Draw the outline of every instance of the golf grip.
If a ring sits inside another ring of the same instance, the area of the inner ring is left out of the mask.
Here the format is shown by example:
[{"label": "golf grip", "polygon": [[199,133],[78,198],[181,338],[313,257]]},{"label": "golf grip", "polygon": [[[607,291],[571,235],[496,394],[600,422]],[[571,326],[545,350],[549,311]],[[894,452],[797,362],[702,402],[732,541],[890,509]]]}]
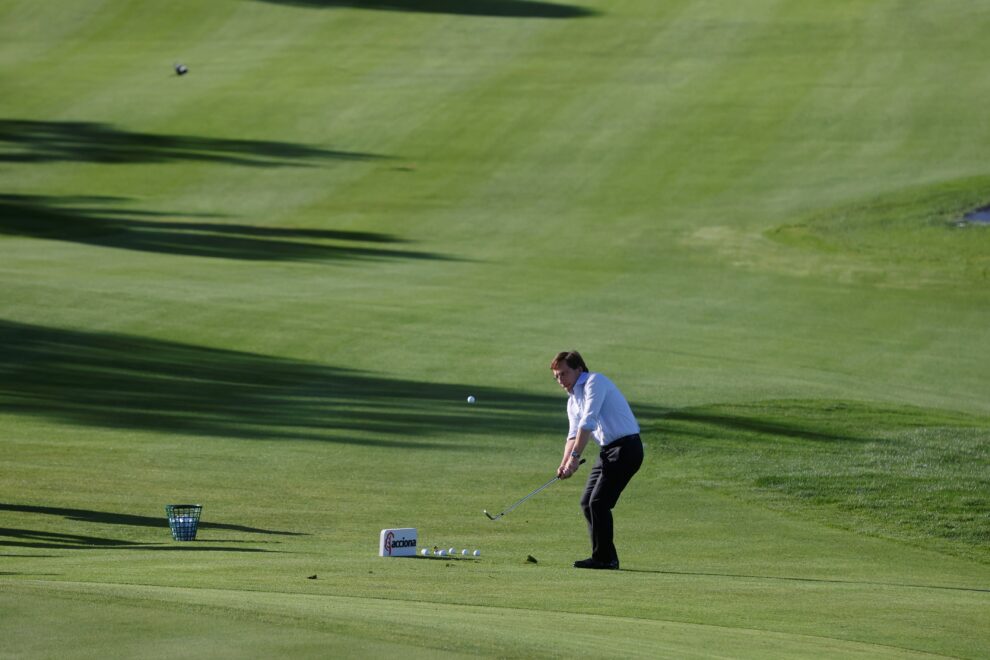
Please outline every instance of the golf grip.
[{"label": "golf grip", "polygon": [[584,464],[585,462],[586,464],[586,459],[582,458],[579,462],[579,466]]}]

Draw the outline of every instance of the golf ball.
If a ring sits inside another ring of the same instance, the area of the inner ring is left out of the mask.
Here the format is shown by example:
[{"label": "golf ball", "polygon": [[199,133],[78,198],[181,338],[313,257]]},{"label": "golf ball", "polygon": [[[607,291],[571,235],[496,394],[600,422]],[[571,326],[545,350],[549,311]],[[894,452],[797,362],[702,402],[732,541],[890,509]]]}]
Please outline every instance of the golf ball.
[{"label": "golf ball", "polygon": [[451,555],[457,554],[456,553],[456,551],[454,547],[448,549],[448,553]]},{"label": "golf ball", "polygon": [[472,552],[473,556],[480,556],[480,550],[476,549]]},{"label": "golf ball", "polygon": [[446,550],[442,549],[438,551],[439,556],[446,556],[447,552]]},{"label": "golf ball", "polygon": [[424,556],[428,556],[429,552],[429,550],[425,548],[424,547],[421,551],[421,555]]},{"label": "golf ball", "polygon": [[472,404],[476,402],[476,398],[472,395],[469,395],[467,398],[467,402],[470,404]]},{"label": "golf ball", "polygon": [[469,553],[470,552],[466,549],[462,549],[461,554],[463,556],[467,556]]}]

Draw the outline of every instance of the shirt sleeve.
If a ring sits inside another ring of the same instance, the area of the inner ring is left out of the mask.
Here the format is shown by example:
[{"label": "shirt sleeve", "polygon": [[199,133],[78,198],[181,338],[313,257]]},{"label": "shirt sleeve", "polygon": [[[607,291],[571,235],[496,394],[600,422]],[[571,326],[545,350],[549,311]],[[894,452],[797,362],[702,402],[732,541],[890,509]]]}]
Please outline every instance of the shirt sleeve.
[{"label": "shirt sleeve", "polygon": [[567,412],[569,427],[567,438],[570,439],[576,437],[578,432],[579,413],[578,408],[573,396],[568,398],[567,405]]},{"label": "shirt sleeve", "polygon": [[605,400],[607,389],[607,383],[601,382],[597,374],[591,374],[584,385],[584,393],[583,406],[578,413],[577,427],[593,431],[599,426],[599,415]]}]

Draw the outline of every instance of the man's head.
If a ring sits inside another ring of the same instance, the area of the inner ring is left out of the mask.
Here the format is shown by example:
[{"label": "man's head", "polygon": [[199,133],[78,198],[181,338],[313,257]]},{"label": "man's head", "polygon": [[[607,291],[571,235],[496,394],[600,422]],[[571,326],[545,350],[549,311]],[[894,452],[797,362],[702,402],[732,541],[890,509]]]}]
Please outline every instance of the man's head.
[{"label": "man's head", "polygon": [[562,388],[570,392],[581,374],[589,370],[582,357],[577,351],[565,351],[557,354],[551,363],[551,369],[555,378]]}]

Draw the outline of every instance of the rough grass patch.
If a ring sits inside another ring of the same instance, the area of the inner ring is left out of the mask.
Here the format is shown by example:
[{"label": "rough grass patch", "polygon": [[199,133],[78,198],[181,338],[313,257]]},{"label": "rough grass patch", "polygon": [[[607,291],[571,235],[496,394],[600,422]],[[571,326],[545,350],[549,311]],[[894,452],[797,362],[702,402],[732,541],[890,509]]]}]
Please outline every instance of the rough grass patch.
[{"label": "rough grass patch", "polygon": [[902,277],[909,277],[903,272],[905,265],[924,280],[982,281],[990,278],[990,231],[985,227],[963,222],[965,214],[987,205],[990,200],[990,177],[974,177],[909,188],[820,211],[798,221],[773,228],[764,234],[770,239],[795,248],[854,257],[880,267],[896,267]]},{"label": "rough grass patch", "polygon": [[990,509],[986,495],[990,490],[990,420],[968,414],[906,406],[825,400],[760,402],[754,404],[712,406],[675,411],[651,423],[650,431],[664,439],[653,450],[692,464],[691,473],[748,497],[766,498],[776,507],[811,513],[828,524],[870,534],[935,546],[953,553],[990,562]]}]

